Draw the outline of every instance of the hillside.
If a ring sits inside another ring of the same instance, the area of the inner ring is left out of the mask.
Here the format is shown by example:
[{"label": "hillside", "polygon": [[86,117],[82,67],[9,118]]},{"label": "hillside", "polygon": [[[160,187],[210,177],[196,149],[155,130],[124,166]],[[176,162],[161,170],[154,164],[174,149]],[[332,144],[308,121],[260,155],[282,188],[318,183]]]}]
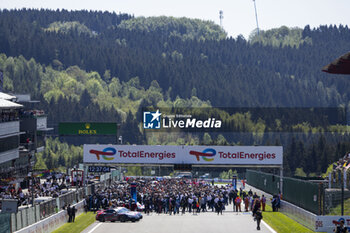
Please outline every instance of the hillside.
[{"label": "hillside", "polygon": [[220,26],[213,23],[213,22],[196,19],[180,18],[162,16],[160,17],[141,17],[124,20],[117,27],[121,29],[126,29],[132,31],[138,31],[150,33],[157,33],[165,35],[169,38],[173,37],[182,39],[183,40],[195,40],[199,41],[212,40],[218,40],[225,39],[227,35]]},{"label": "hillside", "polygon": [[[49,125],[57,128],[58,123],[64,121],[82,121],[115,122],[121,125],[120,132],[125,143],[136,144],[166,144],[174,145],[185,144],[196,145],[200,144],[211,145],[248,145],[252,144],[269,145],[283,145],[285,154],[285,174],[303,173],[312,174],[324,172],[330,162],[335,161],[350,148],[349,139],[346,129],[341,124],[344,120],[339,121],[340,114],[326,119],[322,113],[329,110],[313,109],[311,113],[302,108],[298,109],[290,108],[250,108],[228,109],[207,109],[203,112],[203,108],[211,106],[210,102],[201,100],[194,95],[189,99],[171,99],[167,92],[163,96],[163,91],[155,81],[146,89],[141,86],[138,76],[126,82],[121,82],[117,77],[112,77],[109,84],[105,82],[97,72],[87,72],[76,66],[69,67],[65,70],[57,70],[49,66],[39,64],[33,59],[27,60],[22,57],[10,57],[0,54],[0,68],[5,72],[5,89],[26,93],[30,92],[41,101],[38,108],[44,109],[48,116]],[[141,129],[141,107],[152,105],[165,108],[183,108],[183,113],[192,107],[200,112],[209,114],[214,113],[220,118],[232,125],[231,132],[219,132],[210,134],[201,132],[183,133],[178,132],[158,133],[147,133]],[[81,160],[81,150],[67,145],[60,145],[58,141],[48,140],[46,150],[37,156],[37,166],[43,169],[68,166]],[[110,143],[115,141],[115,137],[110,138],[90,138],[88,143]],[[83,143],[82,137],[68,140],[77,144]],[[72,151],[72,158],[67,157],[67,148]]]},{"label": "hillside", "polygon": [[257,43],[263,44],[264,46],[283,47],[287,46],[292,47],[299,48],[299,46],[304,44],[308,45],[312,45],[312,39],[308,36],[303,36],[303,30],[300,28],[289,28],[285,26],[282,26],[282,27],[274,29],[266,30],[268,31],[260,30],[259,36],[256,30],[254,30],[251,34],[249,38],[249,42],[252,44]]},{"label": "hillside", "polygon": [[[29,93],[41,101],[41,107],[49,114],[49,124],[56,125],[62,121],[113,121],[121,124],[121,132],[126,143],[170,144],[271,145],[283,145],[285,149],[285,173],[294,174],[301,167],[305,173],[323,173],[330,163],[341,156],[350,148],[348,137],[343,125],[328,122],[324,123],[322,119],[308,115],[303,118],[290,118],[302,112],[296,111],[288,119],[288,112],[278,116],[278,111],[267,109],[263,112],[255,111],[254,107],[339,107],[348,105],[350,82],[345,76],[334,76],[320,72],[321,68],[335,58],[346,52],[350,46],[350,30],[345,26],[322,26],[312,29],[308,26],[303,29],[284,27],[263,32],[259,39],[254,33],[248,41],[241,37],[229,39],[222,29],[211,22],[194,19],[165,17],[135,18],[129,15],[95,11],[37,10],[25,9],[21,10],[0,10],[0,67],[4,72],[4,87],[6,92]],[[140,125],[141,107],[152,106],[162,107],[243,107],[237,114],[221,111],[217,113],[233,125],[234,133],[210,133],[186,134],[182,133],[154,134],[142,132]],[[61,157],[61,162],[68,159],[56,154],[55,159]],[[44,153],[43,158],[49,158]]]},{"label": "hillside", "polygon": [[[313,29],[307,26],[302,30],[301,39],[311,40],[313,44],[303,43],[297,49],[287,46],[278,48],[257,43],[251,43],[241,38],[212,39],[200,40],[183,39],[163,30],[129,30],[130,22],[135,22],[139,25],[146,20],[134,19],[130,16],[101,12],[70,12],[66,11],[32,10],[8,11],[2,10],[0,14],[0,25],[3,30],[0,34],[0,51],[9,56],[17,56],[22,55],[27,59],[33,58],[42,64],[49,65],[58,60],[64,69],[76,65],[87,71],[97,71],[102,78],[106,70],[114,77],[126,82],[132,78],[139,77],[141,85],[147,88],[154,79],[165,92],[171,87],[170,97],[190,98],[194,89],[201,100],[208,100],[215,106],[335,106],[348,103],[349,97],[348,88],[349,84],[343,76],[335,78],[320,71],[321,67],[348,50],[350,43],[350,32],[347,27],[323,26]],[[51,24],[58,21],[65,22],[77,22],[98,33],[96,38],[73,30],[64,34],[43,30]],[[180,24],[186,31],[191,31],[188,21],[194,24],[198,21],[178,19],[173,21],[178,29]],[[212,24],[201,21],[201,25],[209,24],[205,27],[210,33]],[[158,19],[151,19],[152,23]],[[169,25],[164,23],[158,25]]]}]

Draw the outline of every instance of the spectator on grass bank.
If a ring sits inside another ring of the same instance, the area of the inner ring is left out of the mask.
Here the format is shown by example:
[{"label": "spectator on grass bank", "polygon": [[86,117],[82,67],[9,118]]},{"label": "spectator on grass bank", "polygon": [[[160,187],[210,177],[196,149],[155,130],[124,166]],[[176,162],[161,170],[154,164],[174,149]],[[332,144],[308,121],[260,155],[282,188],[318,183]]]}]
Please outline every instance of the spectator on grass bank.
[{"label": "spectator on grass bank", "polygon": [[67,207],[68,221],[69,222],[73,221],[72,220],[72,211],[70,203]]},{"label": "spectator on grass bank", "polygon": [[274,195],[271,201],[273,212],[277,212],[280,207],[280,199],[278,195]]},{"label": "spectator on grass bank", "polygon": [[76,212],[77,211],[74,205],[71,209],[71,213],[72,217],[71,218],[73,223],[75,220],[75,218]]}]

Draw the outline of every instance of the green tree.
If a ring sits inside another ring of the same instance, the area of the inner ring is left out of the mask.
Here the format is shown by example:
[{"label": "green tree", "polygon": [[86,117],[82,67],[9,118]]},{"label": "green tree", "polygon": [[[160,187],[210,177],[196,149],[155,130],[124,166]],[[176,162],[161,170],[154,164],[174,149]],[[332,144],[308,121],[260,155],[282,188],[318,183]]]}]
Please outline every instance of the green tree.
[{"label": "green tree", "polygon": [[34,166],[34,170],[47,170],[47,167],[43,158],[42,159],[42,155],[39,153],[37,153],[36,156],[36,161]]},{"label": "green tree", "polygon": [[204,133],[203,138],[202,144],[203,143],[205,145],[211,145],[212,144],[212,140],[210,134],[208,133]]},{"label": "green tree", "polygon": [[297,176],[302,177],[306,177],[307,176],[303,169],[304,168],[296,168],[294,175]]}]

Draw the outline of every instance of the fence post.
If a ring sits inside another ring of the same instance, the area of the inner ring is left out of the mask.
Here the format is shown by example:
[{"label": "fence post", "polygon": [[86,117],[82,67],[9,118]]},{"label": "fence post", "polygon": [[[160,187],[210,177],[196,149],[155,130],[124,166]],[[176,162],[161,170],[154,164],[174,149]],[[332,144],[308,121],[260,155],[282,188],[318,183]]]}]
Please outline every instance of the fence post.
[{"label": "fence post", "polygon": [[345,168],[341,168],[343,169],[343,177],[344,181],[342,185],[343,185],[345,190],[347,188],[346,183],[347,185],[347,170]]},{"label": "fence post", "polygon": [[324,215],[323,211],[324,207],[323,207],[322,203],[324,203],[323,198],[324,194],[323,196],[323,187],[322,183],[319,183],[318,188],[318,205],[319,209],[318,207],[319,211],[318,209],[318,215]]},{"label": "fence post", "polygon": [[11,213],[11,232],[13,232],[17,230],[17,222],[16,213]]},{"label": "fence post", "polygon": [[283,164],[280,168],[280,193],[283,194]]},{"label": "fence post", "polygon": [[344,214],[344,182],[343,184],[344,180],[344,175],[343,174],[345,169],[344,168],[340,168],[342,169],[342,173],[341,174],[343,177],[342,176],[340,180],[341,180],[340,184],[341,182],[341,216],[345,215]]}]

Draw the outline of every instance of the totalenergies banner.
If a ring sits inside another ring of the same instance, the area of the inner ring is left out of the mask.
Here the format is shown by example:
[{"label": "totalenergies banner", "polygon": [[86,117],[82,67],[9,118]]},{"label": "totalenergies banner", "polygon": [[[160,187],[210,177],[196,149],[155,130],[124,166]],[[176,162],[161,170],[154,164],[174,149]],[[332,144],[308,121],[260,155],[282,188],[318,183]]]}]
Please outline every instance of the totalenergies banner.
[{"label": "totalenergies banner", "polygon": [[89,144],[84,146],[84,163],[122,163],[145,164],[203,164],[210,165],[208,164],[251,165],[281,165],[283,162],[283,147],[279,146],[169,146],[161,145],[157,146],[137,145],[93,145]]}]

